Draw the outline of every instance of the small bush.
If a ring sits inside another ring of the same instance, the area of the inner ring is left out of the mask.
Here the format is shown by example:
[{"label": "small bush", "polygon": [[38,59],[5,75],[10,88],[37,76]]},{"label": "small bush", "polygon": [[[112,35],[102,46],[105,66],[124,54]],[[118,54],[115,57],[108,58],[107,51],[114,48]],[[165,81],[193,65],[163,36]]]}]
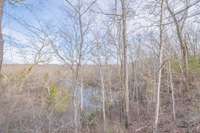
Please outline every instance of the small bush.
[{"label": "small bush", "polygon": [[95,127],[97,123],[97,116],[99,112],[97,111],[93,111],[95,112],[82,112],[81,115],[81,122],[85,125],[89,126],[90,127]]},{"label": "small bush", "polygon": [[180,73],[181,71],[180,64],[177,59],[171,59],[171,64],[172,70],[173,72],[177,72]]},{"label": "small bush", "polygon": [[[200,58],[195,56],[190,56],[188,60],[188,66],[189,72],[196,73],[200,73]],[[176,72],[180,73],[181,71],[180,66],[180,62],[178,62],[178,59],[172,59],[171,62],[172,69],[175,73]]]},{"label": "small bush", "polygon": [[54,84],[52,86],[51,84],[49,98],[50,105],[54,105],[53,106],[56,112],[65,112],[67,109],[71,99],[71,95],[69,91],[66,89],[64,89],[60,88]]},{"label": "small bush", "polygon": [[200,58],[198,57],[193,57],[195,56],[191,57],[190,56],[188,63],[189,61],[188,65],[189,69],[190,72],[195,73],[200,73]]}]

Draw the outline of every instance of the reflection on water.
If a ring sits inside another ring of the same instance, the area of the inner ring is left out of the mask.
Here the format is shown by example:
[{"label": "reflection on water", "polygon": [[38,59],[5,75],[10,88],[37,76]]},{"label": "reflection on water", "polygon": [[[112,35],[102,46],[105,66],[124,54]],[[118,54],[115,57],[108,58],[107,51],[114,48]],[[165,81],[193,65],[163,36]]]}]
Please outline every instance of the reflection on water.
[{"label": "reflection on water", "polygon": [[[97,88],[91,87],[84,87],[83,90],[83,106],[85,111],[91,111],[91,112],[96,110],[100,110],[101,108],[101,92],[100,88],[96,87]],[[73,92],[72,87],[73,89],[73,82],[69,80],[64,80],[64,79],[62,80],[58,80],[56,84],[61,87],[63,88],[70,89],[69,91]],[[81,91],[79,90],[81,90],[80,86],[77,87],[78,91],[78,95],[79,99],[81,97],[80,93]]]}]

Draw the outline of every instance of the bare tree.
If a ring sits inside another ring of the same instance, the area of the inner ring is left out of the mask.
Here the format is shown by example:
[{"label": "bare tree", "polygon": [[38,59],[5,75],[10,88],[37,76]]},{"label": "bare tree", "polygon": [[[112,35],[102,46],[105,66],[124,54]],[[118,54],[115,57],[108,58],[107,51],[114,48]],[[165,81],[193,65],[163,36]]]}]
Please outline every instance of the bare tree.
[{"label": "bare tree", "polygon": [[[72,9],[71,11],[75,14],[72,19],[76,22],[74,22],[74,27],[78,27],[77,29],[75,28],[74,34],[76,34],[74,40],[71,38],[74,38],[69,36],[64,31],[64,37],[68,43],[69,42],[71,43],[68,45],[74,45],[77,47],[74,49],[70,49],[73,51],[70,51],[74,53],[77,55],[69,58],[65,56],[67,55],[62,55],[59,50],[55,47],[55,44],[53,47],[56,54],[64,63],[70,62],[72,71],[73,71],[74,76],[73,80],[74,84],[73,90],[74,89],[73,95],[74,113],[74,121],[75,133],[78,133],[80,130],[79,124],[80,122],[79,106],[78,87],[77,85],[80,85],[77,83],[81,82],[81,91],[80,89],[81,95],[81,101],[80,99],[81,107],[81,114],[83,111],[83,87],[82,78],[80,74],[82,61],[83,57],[83,53],[85,41],[85,37],[88,32],[90,24],[85,25],[83,19],[84,21],[84,15],[86,15],[90,10],[97,0],[92,1],[87,7],[84,6],[84,2],[81,0],[77,0],[76,2],[78,3],[74,4],[74,0],[73,2],[69,0],[65,0],[66,2]],[[75,42],[75,44],[72,43]]]},{"label": "bare tree", "polygon": [[3,58],[3,54],[4,56],[3,52],[4,54],[4,43],[2,29],[3,14],[4,2],[4,0],[0,0],[0,72],[2,68]]},{"label": "bare tree", "polygon": [[[183,71],[184,82],[185,90],[186,92],[189,88],[188,79],[188,45],[185,37],[184,36],[183,29],[185,25],[185,23],[187,19],[188,13],[188,9],[182,10],[184,11],[184,15],[182,16],[181,20],[179,20],[176,14],[171,8],[169,4],[168,0],[164,1],[166,2],[167,8],[170,14],[171,15],[176,28],[176,32],[180,46],[181,50],[182,61]],[[188,0],[186,0],[185,3],[186,7],[188,7]]]},{"label": "bare tree", "polygon": [[123,78],[122,88],[124,89],[125,93],[125,102],[126,110],[125,121],[125,125],[128,130],[129,127],[129,123],[130,125],[129,120],[129,96],[128,79],[128,69],[127,48],[128,44],[127,46],[127,12],[128,14],[127,9],[127,0],[121,0],[122,16],[122,35],[123,53],[122,51],[123,59],[122,57],[123,61],[123,73],[122,80]]},{"label": "bare tree", "polygon": [[157,101],[156,108],[155,122],[155,126],[154,133],[157,133],[158,131],[158,123],[159,119],[160,105],[160,96],[161,82],[162,74],[163,58],[163,49],[164,51],[163,42],[163,32],[164,28],[163,23],[164,5],[164,0],[160,0],[160,28],[159,26],[160,30],[160,39],[159,54],[159,69],[158,74],[157,89],[157,98],[156,103]]},{"label": "bare tree", "polygon": [[[102,48],[101,44],[102,45],[99,41],[99,37],[97,35],[96,39],[96,43],[97,55],[97,61],[99,68],[100,80],[101,84],[102,100],[102,107],[103,123],[103,132],[105,133],[107,132],[106,129],[107,126],[105,125],[107,124],[106,121],[106,104],[105,97],[106,93],[105,86],[105,81],[103,69],[103,65],[102,58],[101,59],[102,55],[101,56],[102,52]],[[104,58],[105,58],[107,57],[102,57]]]},{"label": "bare tree", "polygon": [[172,94],[171,93],[172,101],[172,108],[173,116],[173,120],[176,121],[176,110],[175,106],[176,108],[175,97],[174,87],[172,74],[171,65],[171,61],[168,62],[169,70],[169,76],[170,80],[169,78],[170,82],[170,86]]}]

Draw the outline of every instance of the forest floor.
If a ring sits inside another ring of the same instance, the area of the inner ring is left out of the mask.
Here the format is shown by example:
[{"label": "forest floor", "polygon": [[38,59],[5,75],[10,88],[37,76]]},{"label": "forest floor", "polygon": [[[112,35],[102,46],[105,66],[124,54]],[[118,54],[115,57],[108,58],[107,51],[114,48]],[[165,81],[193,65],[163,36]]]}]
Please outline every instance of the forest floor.
[{"label": "forest floor", "polygon": [[[4,75],[1,79],[0,90],[0,133],[66,133],[70,133],[74,131],[73,122],[73,113],[74,111],[72,103],[72,93],[70,90],[70,86],[67,80],[71,78],[71,73],[64,70],[67,68],[56,65],[44,65],[34,67],[33,70],[29,70],[30,65],[5,65],[3,71]],[[183,96],[182,91],[183,87],[183,81],[180,80],[181,75],[177,74],[173,76],[175,92],[175,100],[176,120],[173,119],[171,91],[167,77],[163,76],[163,81],[161,89],[161,103],[159,121],[159,133],[200,133],[200,76],[194,73],[190,75],[190,89]],[[147,81],[141,79],[142,81],[140,86],[140,90],[133,91],[130,98],[130,120],[129,133],[152,133],[155,113],[155,97],[151,98],[147,92],[148,88]],[[103,125],[102,119],[101,98],[100,89],[98,83],[98,76],[96,73],[95,68],[91,69],[93,67],[89,66],[87,67],[91,67],[84,76],[84,84],[87,89],[86,93],[91,93],[91,95],[85,95],[85,103],[85,110],[80,116],[82,125],[80,130],[84,133],[102,133]],[[107,133],[123,133],[127,131],[124,126],[124,111],[122,101],[124,100],[120,100],[120,92],[117,79],[113,76],[112,83],[112,94],[114,102],[110,102],[110,93],[107,89],[106,99]],[[86,110],[92,107],[95,107],[91,110]],[[95,90],[90,91],[91,87]]]}]

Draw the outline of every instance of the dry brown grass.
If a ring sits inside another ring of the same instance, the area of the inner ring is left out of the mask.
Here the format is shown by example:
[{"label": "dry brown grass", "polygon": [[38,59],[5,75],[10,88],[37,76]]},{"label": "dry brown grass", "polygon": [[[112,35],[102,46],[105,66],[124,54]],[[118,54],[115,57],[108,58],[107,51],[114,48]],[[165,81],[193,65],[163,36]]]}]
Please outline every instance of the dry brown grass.
[{"label": "dry brown grass", "polygon": [[[0,82],[0,131],[7,133],[14,133],[18,132],[22,133],[48,133],[73,132],[73,117],[72,96],[71,92],[66,91],[66,87],[59,84],[59,80],[67,80],[72,78],[72,73],[69,68],[57,65],[39,65],[32,67],[32,65],[4,65],[3,70],[4,75]],[[81,73],[83,77],[85,85],[93,85],[94,87],[97,82],[96,79],[96,71],[94,67]]]},{"label": "dry brown grass", "polygon": [[[31,69],[31,65],[4,65],[3,70],[4,75],[0,80],[0,132],[11,133],[58,133],[73,132],[73,117],[72,92],[65,90],[70,90],[71,85],[65,86],[59,83],[60,80],[72,80],[73,74],[68,67],[56,65],[39,65],[35,66]],[[155,102],[153,97],[154,93],[153,78],[151,72],[141,71],[140,75],[137,76],[137,86],[138,92],[135,90],[131,73],[130,74],[130,95],[131,99],[130,110],[132,124],[131,127],[131,131],[142,128],[141,132],[147,133],[152,130],[152,126],[154,114],[154,109]],[[181,76],[177,74],[173,76],[174,82],[176,102],[177,120],[178,118],[177,127],[183,122],[191,121],[191,123],[198,123],[193,127],[188,127],[183,129],[185,132],[189,128],[196,133],[195,131],[199,125],[200,118],[199,114],[200,110],[199,97],[200,96],[199,85],[200,78],[197,74],[190,75],[191,80],[190,83],[190,88],[191,88],[187,94],[188,97],[183,98],[180,93],[182,86]],[[121,107],[123,107],[123,100],[122,96],[123,92],[120,88],[120,79],[118,71],[115,66],[104,66],[105,82],[105,86],[107,90],[106,112],[108,120],[107,127],[108,125],[108,132],[113,133],[117,132],[122,133],[124,132],[123,114],[122,113]],[[161,130],[169,131],[175,128],[175,124],[170,124],[171,118],[171,94],[168,85],[167,78],[163,76],[162,91],[161,120],[160,126]],[[102,119],[101,110],[96,110],[98,111],[90,113],[86,112],[84,119],[85,123],[83,127],[83,133],[93,132],[98,133],[102,133]],[[83,79],[84,86],[96,87],[100,87],[100,84],[97,66],[87,65],[82,67],[80,75]],[[109,100],[110,96],[110,90],[111,88],[113,97],[117,98],[117,102],[112,105]],[[177,128],[176,131],[183,131],[181,129]],[[111,77],[108,76],[111,69]],[[197,122],[192,121],[194,118]]]}]

